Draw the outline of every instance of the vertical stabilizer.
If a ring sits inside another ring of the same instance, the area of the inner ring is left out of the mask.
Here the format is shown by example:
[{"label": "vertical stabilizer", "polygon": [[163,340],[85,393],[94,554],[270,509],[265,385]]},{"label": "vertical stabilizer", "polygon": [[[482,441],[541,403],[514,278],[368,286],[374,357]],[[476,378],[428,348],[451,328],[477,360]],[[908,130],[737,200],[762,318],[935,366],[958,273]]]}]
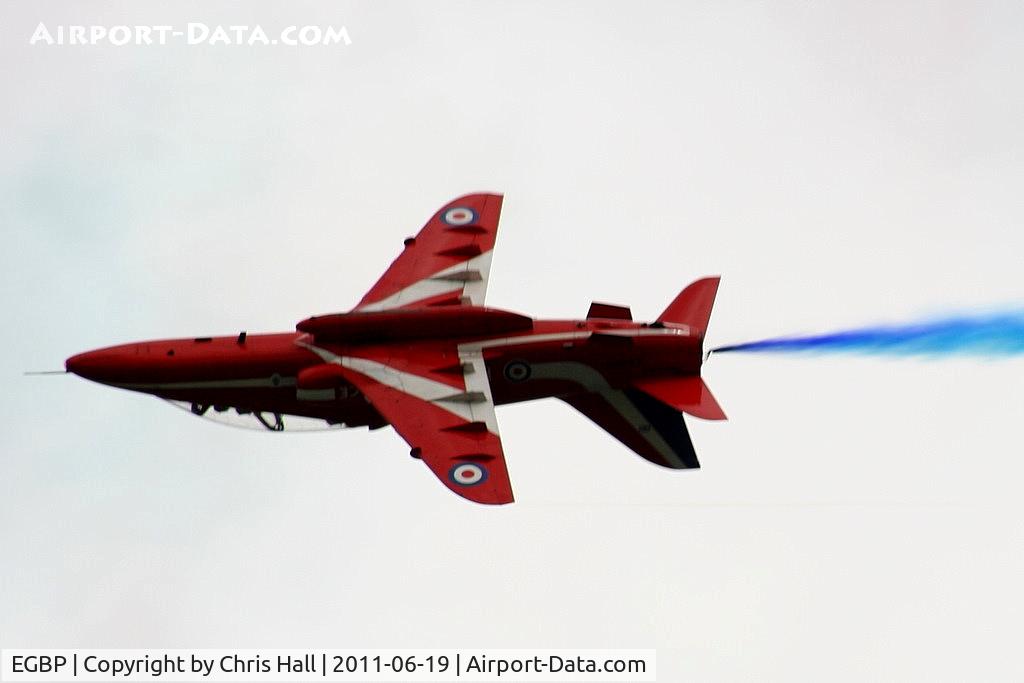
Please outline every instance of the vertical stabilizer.
[{"label": "vertical stabilizer", "polygon": [[658,318],[657,322],[680,324],[686,325],[699,331],[702,338],[706,330],[720,281],[720,276],[714,276],[696,281],[686,287],[679,294]]}]

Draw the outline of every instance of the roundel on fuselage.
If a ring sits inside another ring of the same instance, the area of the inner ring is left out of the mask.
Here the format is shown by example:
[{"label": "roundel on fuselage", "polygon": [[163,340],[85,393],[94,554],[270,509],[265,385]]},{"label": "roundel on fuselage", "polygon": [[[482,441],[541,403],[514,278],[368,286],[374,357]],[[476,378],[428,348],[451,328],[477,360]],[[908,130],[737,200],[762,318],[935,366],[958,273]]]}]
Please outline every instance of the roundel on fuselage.
[{"label": "roundel on fuselage", "polygon": [[513,382],[520,382],[525,381],[530,378],[532,371],[530,365],[523,361],[511,361],[505,367],[503,373],[507,380]]}]

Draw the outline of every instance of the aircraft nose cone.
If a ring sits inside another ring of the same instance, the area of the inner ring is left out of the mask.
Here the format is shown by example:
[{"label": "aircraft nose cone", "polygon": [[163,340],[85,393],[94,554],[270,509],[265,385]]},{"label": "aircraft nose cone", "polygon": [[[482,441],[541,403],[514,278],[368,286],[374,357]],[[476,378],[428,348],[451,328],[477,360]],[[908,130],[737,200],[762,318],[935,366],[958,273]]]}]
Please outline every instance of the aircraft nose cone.
[{"label": "aircraft nose cone", "polygon": [[105,349],[87,352],[75,355],[67,359],[65,363],[66,370],[86,379],[102,383],[106,383],[114,380],[122,366],[122,355],[116,351]]},{"label": "aircraft nose cone", "polygon": [[65,364],[66,370],[77,375],[87,379],[94,379],[96,374],[102,363],[98,361],[96,352],[87,352],[72,356],[66,360]]}]

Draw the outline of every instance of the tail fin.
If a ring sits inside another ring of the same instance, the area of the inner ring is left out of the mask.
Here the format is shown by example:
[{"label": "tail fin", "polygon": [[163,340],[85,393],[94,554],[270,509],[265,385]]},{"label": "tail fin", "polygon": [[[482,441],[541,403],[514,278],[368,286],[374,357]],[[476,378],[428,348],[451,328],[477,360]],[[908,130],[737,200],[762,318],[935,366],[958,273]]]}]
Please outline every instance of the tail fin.
[{"label": "tail fin", "polygon": [[694,282],[681,291],[673,301],[658,318],[657,322],[683,324],[699,331],[702,338],[706,330],[721,278],[716,276],[702,279]]}]

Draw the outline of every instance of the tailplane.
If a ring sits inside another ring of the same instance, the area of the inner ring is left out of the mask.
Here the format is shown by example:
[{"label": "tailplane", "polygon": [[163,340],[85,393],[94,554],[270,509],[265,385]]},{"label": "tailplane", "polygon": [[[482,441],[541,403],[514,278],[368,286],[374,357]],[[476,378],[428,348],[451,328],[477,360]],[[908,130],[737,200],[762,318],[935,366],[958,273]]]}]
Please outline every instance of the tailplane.
[{"label": "tailplane", "polygon": [[633,381],[633,386],[680,412],[686,413],[707,420],[724,420],[728,418],[700,376],[663,376]]}]

